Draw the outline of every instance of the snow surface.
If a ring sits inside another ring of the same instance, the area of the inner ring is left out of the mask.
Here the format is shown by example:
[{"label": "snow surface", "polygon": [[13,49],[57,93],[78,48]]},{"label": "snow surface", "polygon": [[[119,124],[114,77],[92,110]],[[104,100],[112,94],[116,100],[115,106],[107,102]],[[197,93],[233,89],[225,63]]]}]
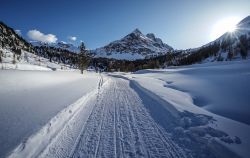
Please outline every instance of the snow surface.
[{"label": "snow surface", "polygon": [[63,72],[41,71],[29,71],[7,70],[0,70],[0,101],[1,99],[0,108],[0,128],[0,158],[7,154],[16,146],[22,142],[25,142],[29,136],[36,132],[50,120],[54,116],[63,109],[73,103],[78,99],[96,89],[100,78],[96,73],[89,73],[82,75],[78,72]]},{"label": "snow surface", "polygon": [[[250,121],[249,117],[250,113],[249,100],[250,95],[249,90],[250,86],[249,82],[250,78],[250,60],[246,60],[244,61],[239,61],[219,63],[196,64],[196,65],[177,67],[173,67],[168,69],[156,70],[142,70],[131,74],[117,73],[120,75],[126,76],[141,86],[165,100],[176,108],[179,112],[184,112],[186,111],[197,114],[202,114],[213,117],[217,122],[208,125],[212,127],[225,132],[233,137],[236,136],[240,138],[243,143],[239,145],[224,143],[223,144],[243,157],[248,157],[249,153],[250,139],[249,135],[250,129]],[[169,107],[165,107],[170,111]]]},{"label": "snow surface", "polygon": [[249,92],[250,86],[249,82],[250,78],[250,60],[240,60],[242,61],[209,63],[205,64],[198,64],[190,66],[176,67],[170,69],[156,70],[146,70],[147,74],[144,74],[145,71],[141,71],[137,72],[137,75],[141,73],[140,77],[149,77],[149,79],[154,79],[162,81],[162,86],[171,90],[175,90],[179,91],[186,92],[191,96],[191,100],[194,100],[194,104],[214,113],[239,121],[245,123],[250,124],[250,120],[248,116],[250,115],[249,98],[250,94]]},{"label": "snow surface", "polygon": [[[248,67],[250,61],[213,63],[179,67],[175,67],[159,70],[144,70],[133,73],[85,73],[83,81],[84,85],[75,84],[83,93],[69,102],[67,96],[75,96],[74,87],[69,87],[69,83],[60,74],[75,78],[79,78],[72,75],[76,72],[56,72],[34,71],[34,73],[51,75],[36,80],[48,86],[41,86],[37,84],[33,87],[30,77],[23,78],[20,74],[27,71],[1,71],[5,74],[0,77],[8,86],[2,90],[1,97],[15,99],[7,101],[16,104],[15,109],[4,106],[6,121],[1,122],[5,128],[3,130],[14,129],[6,136],[5,131],[0,140],[8,143],[8,136],[14,141],[18,135],[20,141],[16,144],[11,144],[12,151],[7,153],[9,157],[18,157],[22,158],[31,157],[107,157],[164,157],[189,158],[193,157],[206,158],[213,158],[217,157],[224,158],[232,157],[236,158],[240,157],[247,158],[250,153],[249,149],[250,143],[250,127],[242,116],[240,121],[233,118],[238,112],[242,112],[240,108],[248,109],[245,103],[249,103],[247,90],[249,86],[249,71]],[[20,135],[18,129],[26,126],[36,131],[26,135]],[[23,100],[27,86],[32,92],[21,107],[17,106]],[[225,106],[239,96],[241,100],[237,102],[237,108]],[[58,76],[59,84],[49,82],[51,76]],[[234,109],[232,115],[225,116],[219,112],[222,108],[225,113],[230,112],[230,108]],[[59,99],[66,102],[63,106],[56,106]],[[44,91],[38,92],[34,91],[40,87]],[[49,101],[44,101],[44,96],[48,97]],[[228,87],[233,83],[233,90]],[[30,127],[26,125],[30,120],[31,119]],[[45,102],[43,106],[35,106],[43,104],[40,102]],[[10,96],[3,96],[6,92]],[[51,108],[51,104],[52,105],[58,108]],[[8,75],[7,79],[2,79]]]}]

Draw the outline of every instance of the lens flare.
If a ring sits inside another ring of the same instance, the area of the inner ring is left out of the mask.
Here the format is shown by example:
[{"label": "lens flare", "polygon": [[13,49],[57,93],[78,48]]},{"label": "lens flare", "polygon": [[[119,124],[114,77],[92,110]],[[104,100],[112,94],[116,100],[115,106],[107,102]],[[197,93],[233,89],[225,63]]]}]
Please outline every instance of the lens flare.
[{"label": "lens flare", "polygon": [[214,40],[218,38],[222,35],[227,32],[231,32],[231,33],[235,31],[237,29],[237,25],[240,21],[241,19],[240,17],[232,16],[234,17],[229,17],[221,20],[214,25],[212,29],[211,35],[210,35],[212,40]]}]

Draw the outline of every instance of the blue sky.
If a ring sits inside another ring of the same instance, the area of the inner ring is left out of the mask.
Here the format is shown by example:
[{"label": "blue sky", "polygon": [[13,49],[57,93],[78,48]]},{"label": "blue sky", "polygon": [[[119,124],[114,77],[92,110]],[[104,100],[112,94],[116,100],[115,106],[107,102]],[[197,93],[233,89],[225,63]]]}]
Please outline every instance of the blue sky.
[{"label": "blue sky", "polygon": [[[250,15],[250,0],[175,0],[171,1],[165,0],[125,0],[121,1],[117,0],[46,0],[39,1],[31,0],[1,0],[0,9],[0,20],[15,29],[21,30],[22,36],[28,40],[31,40],[26,33],[31,30],[37,30],[31,35],[38,35],[42,38],[49,38],[52,40],[71,42],[78,45],[81,39],[85,42],[87,47],[92,49],[103,46],[114,40],[119,39],[132,31],[137,27],[144,33],[153,33],[160,38],[166,43],[177,49],[183,49],[197,47],[207,43],[211,41],[210,35],[213,25],[221,19],[232,16],[236,16],[243,18]],[[69,40],[69,36],[76,37],[76,40]],[[45,36],[48,34],[52,34],[52,36]]]}]

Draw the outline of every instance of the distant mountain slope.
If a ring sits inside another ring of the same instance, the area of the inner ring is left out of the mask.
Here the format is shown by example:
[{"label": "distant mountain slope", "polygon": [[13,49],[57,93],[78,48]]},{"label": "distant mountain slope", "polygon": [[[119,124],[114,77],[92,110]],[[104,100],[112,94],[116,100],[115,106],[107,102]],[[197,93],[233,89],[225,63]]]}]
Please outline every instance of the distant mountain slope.
[{"label": "distant mountain slope", "polygon": [[180,65],[191,64],[199,62],[211,62],[215,61],[236,60],[245,59],[249,57],[250,53],[250,16],[249,16],[240,21],[237,25],[237,29],[233,32],[227,32],[217,39],[201,47],[193,49],[185,50],[175,59],[174,63],[176,63],[176,65]]},{"label": "distant mountain slope", "polygon": [[236,26],[236,30],[233,32],[227,32],[217,39],[214,41],[210,43],[212,43],[217,42],[222,43],[229,40],[233,43],[238,42],[239,42],[239,37],[243,36],[250,37],[250,16],[249,16],[245,18],[239,22]]},{"label": "distant mountain slope", "polygon": [[173,50],[173,48],[166,44],[162,42],[161,38],[156,38],[154,34],[148,34],[146,35],[142,34],[140,30],[136,29],[134,31],[121,39],[113,42],[103,47],[93,50],[92,53],[95,57],[100,57],[117,59],[126,60],[132,60],[150,58],[162,55]]},{"label": "distant mountain slope", "polygon": [[56,43],[45,43],[36,41],[32,41],[31,44],[36,47],[44,47],[42,46],[47,47],[51,47],[61,49],[67,50],[71,52],[78,53],[79,53],[80,49],[79,51],[79,48],[72,44],[61,41]]}]

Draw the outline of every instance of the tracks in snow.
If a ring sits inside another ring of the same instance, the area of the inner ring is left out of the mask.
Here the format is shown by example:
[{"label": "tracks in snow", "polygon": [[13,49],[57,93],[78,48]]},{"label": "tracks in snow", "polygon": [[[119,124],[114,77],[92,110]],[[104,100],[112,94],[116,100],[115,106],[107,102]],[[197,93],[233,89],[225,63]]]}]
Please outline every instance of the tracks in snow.
[{"label": "tracks in snow", "polygon": [[93,110],[88,119],[81,134],[79,141],[77,145],[70,156],[75,158],[82,157],[108,157],[106,158],[115,157],[185,157],[185,153],[171,140],[168,134],[157,125],[144,106],[140,98],[134,90],[129,87],[129,81],[122,79],[118,79],[114,78],[107,88],[100,93],[99,97],[95,103]]},{"label": "tracks in snow", "polygon": [[[98,100],[100,94],[100,90],[104,83],[103,77],[104,76],[100,75],[100,79],[98,85],[98,90],[95,95],[90,96],[81,106],[83,106],[74,115],[66,124],[64,127],[51,142],[48,146],[48,147],[38,156],[42,158],[46,157],[51,158],[51,157],[60,158],[67,157],[71,155],[75,148],[81,137],[81,133],[83,132],[85,126],[88,122],[89,118],[94,111],[95,106],[91,105],[96,102],[96,98]],[[32,156],[36,158],[36,155]]]},{"label": "tracks in snow", "polygon": [[[98,87],[98,92],[87,100],[84,104],[64,126],[64,127],[56,136],[44,150],[40,152],[38,157],[50,157],[57,158],[70,157],[74,158],[85,157],[104,157],[108,158],[125,157],[148,157],[185,158],[186,156],[185,152],[172,140],[167,132],[159,126],[151,116],[149,111],[145,106],[142,100],[135,90],[130,87],[128,80],[112,77],[103,87],[103,78],[101,77]],[[148,104],[157,104],[153,98]],[[32,157],[37,157],[38,155],[33,155]],[[145,97],[149,97],[145,93]]]}]

